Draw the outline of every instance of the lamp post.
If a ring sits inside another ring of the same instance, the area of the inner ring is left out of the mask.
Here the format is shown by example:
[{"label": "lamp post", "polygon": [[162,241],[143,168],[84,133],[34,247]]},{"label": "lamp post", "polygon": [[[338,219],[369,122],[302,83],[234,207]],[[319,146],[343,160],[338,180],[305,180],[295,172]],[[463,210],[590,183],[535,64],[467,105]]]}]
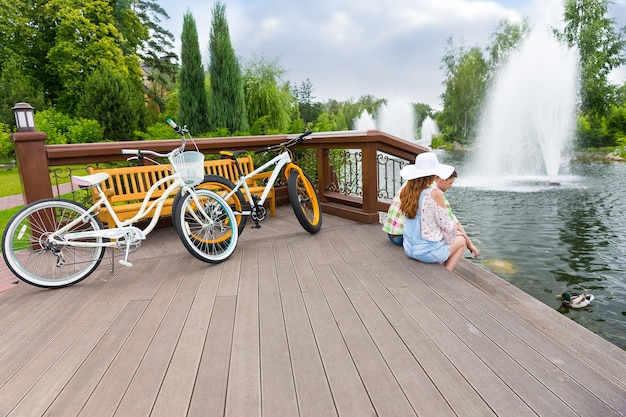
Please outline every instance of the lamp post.
[{"label": "lamp post", "polygon": [[48,169],[48,161],[45,147],[45,143],[48,135],[44,132],[37,132],[35,127],[34,118],[34,109],[30,104],[23,102],[19,102],[13,108],[17,127],[17,131],[10,136],[10,140],[14,143],[15,154],[23,192],[24,199],[27,204],[38,200],[52,197],[52,193],[50,177]]},{"label": "lamp post", "polygon": [[15,105],[12,109],[14,111],[17,128],[17,132],[35,132],[36,130],[34,120],[34,108],[29,104],[24,102],[20,102]]}]

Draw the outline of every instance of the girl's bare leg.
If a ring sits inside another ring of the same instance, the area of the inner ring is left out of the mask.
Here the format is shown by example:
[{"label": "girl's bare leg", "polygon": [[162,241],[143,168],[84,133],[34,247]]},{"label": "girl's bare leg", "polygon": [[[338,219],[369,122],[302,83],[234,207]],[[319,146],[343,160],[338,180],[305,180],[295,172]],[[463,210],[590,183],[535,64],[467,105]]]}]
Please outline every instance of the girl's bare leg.
[{"label": "girl's bare leg", "polygon": [[457,236],[454,241],[450,246],[450,255],[444,264],[444,265],[449,271],[453,271],[453,270],[462,256],[465,246],[465,238],[462,236]]}]

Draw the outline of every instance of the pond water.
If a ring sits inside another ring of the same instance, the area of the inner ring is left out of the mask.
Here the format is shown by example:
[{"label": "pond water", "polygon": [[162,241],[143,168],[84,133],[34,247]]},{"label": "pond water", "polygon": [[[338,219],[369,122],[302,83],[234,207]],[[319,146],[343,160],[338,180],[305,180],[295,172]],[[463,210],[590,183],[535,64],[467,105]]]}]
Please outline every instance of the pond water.
[{"label": "pond water", "polygon": [[[569,173],[559,178],[560,186],[550,186],[543,181],[530,179],[510,187],[485,187],[471,178],[463,178],[463,168],[468,153],[436,151],[441,162],[454,165],[460,175],[454,185],[446,194],[455,213],[480,251],[480,259],[474,261],[466,250],[465,256],[597,334],[626,350],[626,163],[584,162],[569,162]],[[579,295],[586,290],[596,298],[586,309],[575,310],[563,307],[557,296],[566,290]]]}]

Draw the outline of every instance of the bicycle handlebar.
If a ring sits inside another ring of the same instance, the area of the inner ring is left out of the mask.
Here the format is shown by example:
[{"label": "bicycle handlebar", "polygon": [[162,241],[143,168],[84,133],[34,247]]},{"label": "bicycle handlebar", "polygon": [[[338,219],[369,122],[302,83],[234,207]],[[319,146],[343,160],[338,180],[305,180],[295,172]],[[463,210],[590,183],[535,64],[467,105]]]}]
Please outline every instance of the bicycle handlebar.
[{"label": "bicycle handlebar", "polygon": [[313,132],[311,131],[307,131],[294,138],[288,140],[279,144],[267,146],[266,148],[261,149],[254,152],[256,154],[275,150],[284,148],[289,147],[297,143],[302,143],[306,138],[308,136]]},{"label": "bicycle handlebar", "polygon": [[[279,144],[268,146],[254,152],[256,154],[286,148],[298,143],[303,142],[313,131],[306,131],[296,137],[289,139],[286,141]],[[168,157],[174,150],[172,152],[165,154],[158,153],[153,151],[134,149],[122,149],[121,153],[125,155],[132,155],[141,159],[145,155],[149,155],[159,157]],[[176,149],[184,150],[186,141],[185,134],[190,134],[186,126],[181,127],[169,117],[166,121],[175,132],[180,134],[182,139],[182,143],[180,147]]]},{"label": "bicycle handlebar", "polygon": [[164,158],[169,157],[169,155],[178,150],[182,152],[185,148],[186,142],[185,134],[188,133],[186,126],[181,127],[174,122],[173,120],[168,118],[166,121],[173,129],[175,132],[180,134],[182,139],[182,145],[168,153],[163,154],[153,151],[148,150],[132,149],[122,149],[120,154],[127,155],[132,155],[137,158],[142,159],[143,155],[147,155]]},{"label": "bicycle handlebar", "polygon": [[181,127],[176,124],[171,118],[168,118],[166,121],[173,129],[176,133],[178,133],[182,135],[187,131],[186,127]]},{"label": "bicycle handlebar", "polygon": [[162,158],[168,157],[169,153],[164,154],[153,151],[148,150],[132,149],[121,149],[121,154],[126,155],[132,155],[135,157],[142,158],[144,154],[145,155],[149,155],[157,157],[164,157]]}]

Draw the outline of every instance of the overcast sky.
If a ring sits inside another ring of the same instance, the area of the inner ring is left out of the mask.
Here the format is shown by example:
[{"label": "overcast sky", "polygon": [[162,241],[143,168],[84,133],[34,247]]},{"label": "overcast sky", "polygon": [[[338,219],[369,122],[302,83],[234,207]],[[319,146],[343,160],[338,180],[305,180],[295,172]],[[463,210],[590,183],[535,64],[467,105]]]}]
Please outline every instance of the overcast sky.
[{"label": "overcast sky", "polygon": [[[313,84],[315,101],[356,99],[367,94],[400,102],[417,102],[426,103],[437,109],[441,108],[442,80],[441,59],[446,49],[446,40],[451,37],[459,44],[484,48],[489,44],[491,35],[503,17],[517,22],[526,16],[533,27],[562,27],[562,0],[321,0],[305,1],[283,0],[221,0],[225,5],[232,43],[237,56],[243,61],[259,56],[276,59],[286,72],[288,81],[298,85],[308,78]],[[205,0],[159,0],[171,19],[161,23],[176,36],[176,48],[179,53],[183,16],[188,10],[192,13],[197,25],[204,66],[208,66],[208,40],[214,2]],[[622,26],[626,24],[626,0],[615,0],[608,11]],[[626,69],[622,68],[613,78],[621,84],[626,78]]]}]

